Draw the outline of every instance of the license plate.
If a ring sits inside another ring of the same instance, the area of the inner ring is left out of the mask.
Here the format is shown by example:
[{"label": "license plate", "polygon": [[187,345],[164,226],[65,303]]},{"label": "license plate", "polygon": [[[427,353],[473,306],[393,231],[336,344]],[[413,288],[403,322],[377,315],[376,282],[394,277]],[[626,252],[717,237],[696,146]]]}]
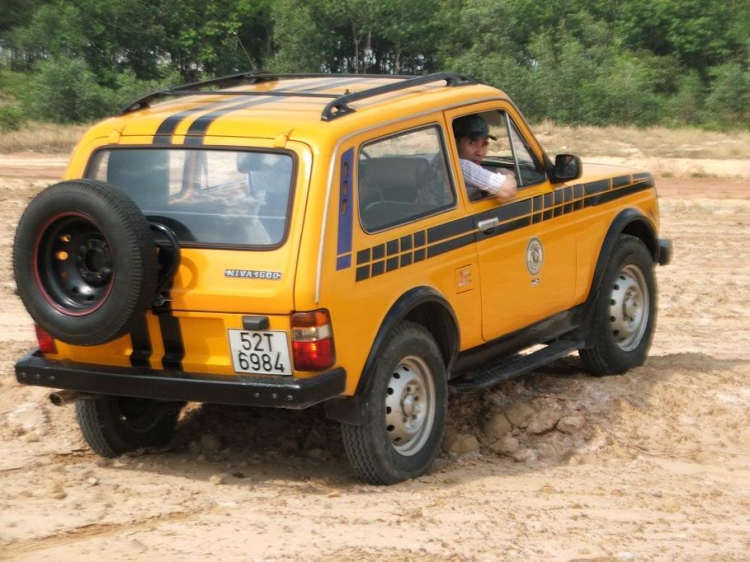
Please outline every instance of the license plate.
[{"label": "license plate", "polygon": [[275,375],[292,375],[292,369],[289,352],[287,333],[283,331],[263,331],[229,330],[229,339],[234,371],[240,373],[245,373]]}]

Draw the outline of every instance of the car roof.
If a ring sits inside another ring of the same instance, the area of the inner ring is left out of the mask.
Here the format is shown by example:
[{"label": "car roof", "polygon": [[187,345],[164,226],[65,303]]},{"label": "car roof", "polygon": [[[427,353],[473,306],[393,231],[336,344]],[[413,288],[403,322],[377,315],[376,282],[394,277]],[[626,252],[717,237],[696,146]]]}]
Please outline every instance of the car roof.
[{"label": "car roof", "polygon": [[[508,98],[502,91],[482,84],[472,83],[450,86],[443,80],[404,88],[349,103],[352,112],[326,122],[321,117],[324,110],[334,96],[344,96],[403,81],[411,78],[367,75],[319,75],[312,77],[265,81],[257,84],[231,87],[222,91],[247,92],[252,95],[243,96],[239,94],[225,95],[214,92],[204,92],[137,110],[109,120],[102,125],[109,127],[108,134],[114,124],[122,135],[150,136],[155,134],[229,136],[273,138],[280,134],[306,141],[321,140],[326,137],[337,138],[350,132],[362,130],[379,124],[482,100]],[[263,96],[262,92],[273,92],[278,95]]]}]

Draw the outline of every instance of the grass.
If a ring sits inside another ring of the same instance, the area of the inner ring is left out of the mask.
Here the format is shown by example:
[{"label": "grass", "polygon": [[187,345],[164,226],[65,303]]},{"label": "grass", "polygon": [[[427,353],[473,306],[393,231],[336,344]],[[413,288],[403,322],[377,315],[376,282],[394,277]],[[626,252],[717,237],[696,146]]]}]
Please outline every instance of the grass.
[{"label": "grass", "polygon": [[538,140],[550,155],[566,152],[577,154],[585,158],[599,156],[637,158],[736,160],[750,159],[750,131],[728,133],[703,130],[691,127],[675,128],[656,127],[644,129],[632,127],[595,127],[583,126],[577,127],[557,125],[550,122],[543,122],[531,126]]},{"label": "grass", "polygon": [[29,151],[43,153],[70,153],[87,129],[87,125],[59,125],[44,123],[26,122],[19,131],[6,132],[0,135],[0,153],[13,153]]}]

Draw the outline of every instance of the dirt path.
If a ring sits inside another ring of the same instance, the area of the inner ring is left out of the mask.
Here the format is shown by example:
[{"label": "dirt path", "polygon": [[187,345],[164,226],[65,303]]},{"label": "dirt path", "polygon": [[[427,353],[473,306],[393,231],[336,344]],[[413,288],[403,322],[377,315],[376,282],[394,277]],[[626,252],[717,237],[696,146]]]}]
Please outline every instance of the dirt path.
[{"label": "dirt path", "polygon": [[[750,265],[745,256],[750,243],[750,184],[716,180],[663,178],[660,182],[663,233],[675,243],[674,264],[659,270],[660,322],[647,365],[623,377],[589,378],[582,374],[576,357],[483,394],[453,400],[450,411],[450,433],[478,438],[480,450],[458,458],[444,454],[426,477],[386,489],[357,483],[345,459],[337,425],[323,420],[320,409],[298,412],[191,406],[169,450],[105,461],[88,452],[75,429],[74,409],[47,406],[45,390],[16,385],[12,363],[34,344],[31,323],[14,294],[9,252],[17,218],[34,191],[46,184],[52,165],[39,174],[36,161],[8,169],[0,156],[0,196],[2,200],[0,289],[4,302],[0,316],[0,559],[27,560],[190,560],[407,560],[750,560]],[[583,427],[567,436],[557,431],[526,439],[526,431],[516,430],[525,447],[520,462],[491,450],[484,425],[498,411],[536,415],[551,410],[583,416]]]}]

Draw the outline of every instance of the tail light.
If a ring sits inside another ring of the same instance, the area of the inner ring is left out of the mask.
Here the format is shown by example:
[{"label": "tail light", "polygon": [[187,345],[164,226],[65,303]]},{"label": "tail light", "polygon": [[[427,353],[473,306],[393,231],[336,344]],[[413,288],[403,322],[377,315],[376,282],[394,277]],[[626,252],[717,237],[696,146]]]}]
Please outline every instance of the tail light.
[{"label": "tail light", "polygon": [[39,350],[43,353],[57,353],[55,341],[53,337],[37,325],[35,325],[36,335],[39,347]]},{"label": "tail light", "polygon": [[335,362],[335,350],[329,313],[326,309],[307,312],[299,312],[292,314],[291,320],[292,328],[292,343],[295,368],[300,371],[320,371],[331,367]]}]

